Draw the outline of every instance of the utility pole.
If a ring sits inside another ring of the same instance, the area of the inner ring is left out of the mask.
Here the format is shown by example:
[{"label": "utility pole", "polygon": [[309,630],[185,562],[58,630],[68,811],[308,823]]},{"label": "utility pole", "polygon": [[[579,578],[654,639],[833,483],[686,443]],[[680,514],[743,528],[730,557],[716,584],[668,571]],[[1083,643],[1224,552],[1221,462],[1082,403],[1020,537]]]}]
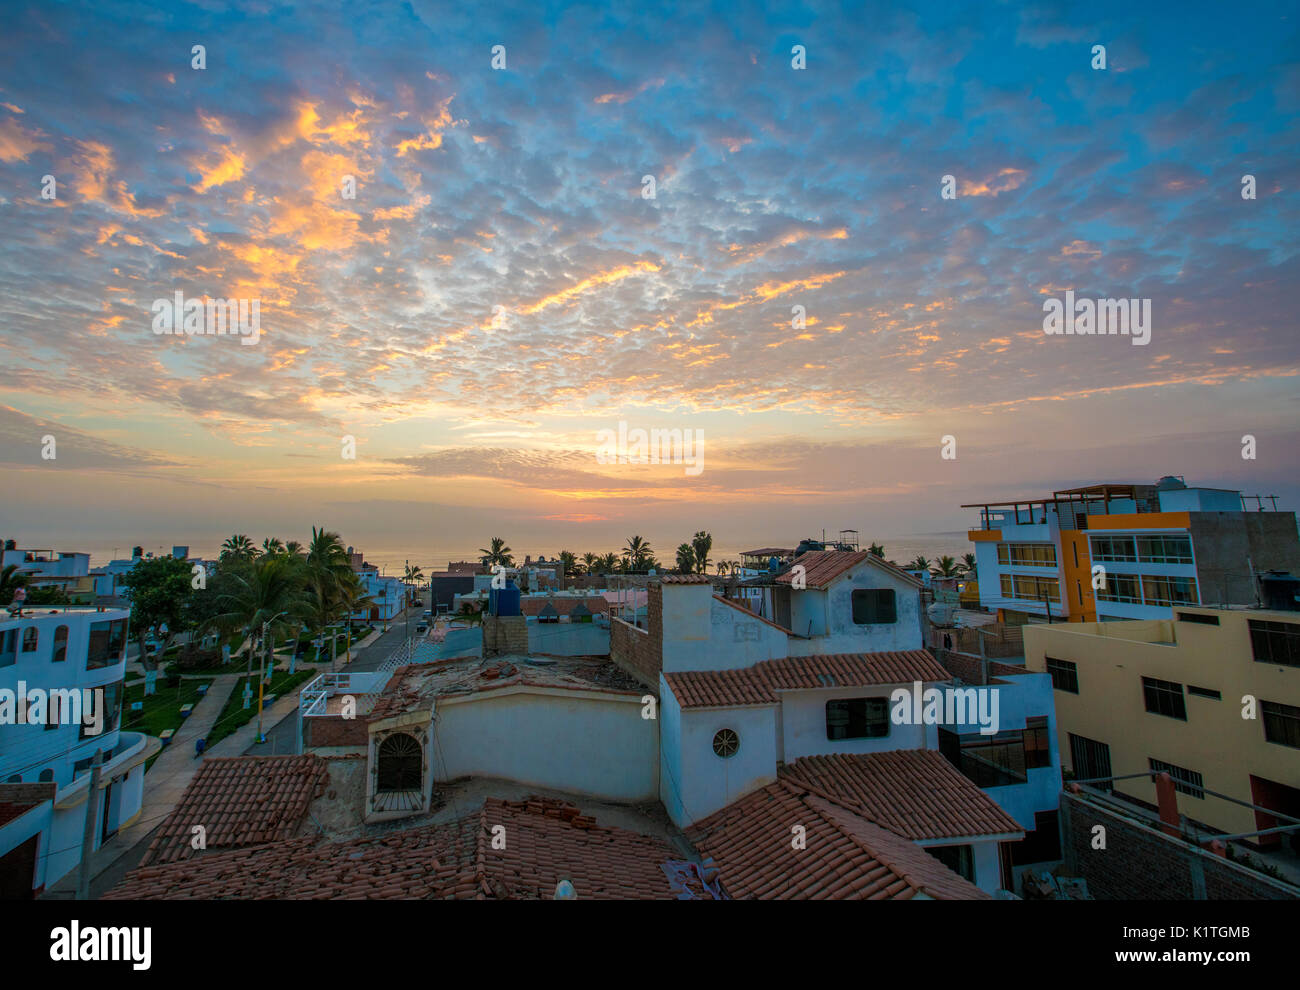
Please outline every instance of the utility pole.
[{"label": "utility pole", "polygon": [[93,849],[95,831],[98,824],[99,806],[99,787],[103,758],[103,749],[98,748],[93,758],[83,833],[76,900],[88,900],[90,879],[89,864]]}]

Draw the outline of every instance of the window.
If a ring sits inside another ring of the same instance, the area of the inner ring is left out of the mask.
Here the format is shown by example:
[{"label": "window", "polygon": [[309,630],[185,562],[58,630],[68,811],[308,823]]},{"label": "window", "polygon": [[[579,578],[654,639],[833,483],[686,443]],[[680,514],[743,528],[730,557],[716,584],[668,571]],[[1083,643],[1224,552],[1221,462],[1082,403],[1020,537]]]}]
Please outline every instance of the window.
[{"label": "window", "polygon": [[713,738],[712,745],[714,753],[721,758],[729,758],[735,755],[739,747],[739,736],[733,729],[725,728],[718,731]]},{"label": "window", "polygon": [[896,598],[894,589],[855,589],[852,593],[852,603],[853,623],[858,624],[891,624],[897,622]]},{"label": "window", "polygon": [[1026,727],[1022,733],[1026,769],[1042,768],[1051,766],[1050,748],[1047,716],[1026,718]]},{"label": "window", "polygon": [[1262,701],[1261,706],[1263,717],[1265,737],[1267,741],[1300,749],[1300,707],[1266,701]]},{"label": "window", "polygon": [[0,632],[0,667],[16,664],[17,630],[10,629]]},{"label": "window", "polygon": [[52,782],[54,778],[54,773],[53,769],[48,768],[41,771],[37,782]]},{"label": "window", "polygon": [[413,736],[405,733],[393,733],[380,743],[377,755],[377,792],[410,791],[421,791],[423,787],[423,762],[420,744]]},{"label": "window", "polygon": [[38,629],[34,626],[29,626],[23,630],[22,639],[22,652],[36,652],[38,645]]},{"label": "window", "polygon": [[1108,791],[1112,790],[1110,753],[1108,745],[1070,733],[1069,738],[1073,771],[1076,779],[1082,781],[1096,781],[1090,785]]},{"label": "window", "polygon": [[1136,575],[1112,573],[1108,571],[1104,576],[1103,587],[1096,590],[1096,596],[1099,601],[1141,604],[1142,600],[1140,588],[1140,578]]},{"label": "window", "polygon": [[880,697],[836,699],[826,702],[826,731],[828,740],[884,737],[888,735],[890,723],[888,699]]},{"label": "window", "polygon": [[1184,536],[1170,536],[1148,535],[1137,537],[1137,553],[1140,560],[1149,563],[1193,564],[1193,560],[1190,537]]},{"label": "window", "polygon": [[1057,690],[1079,694],[1077,664],[1073,662],[1050,657],[1045,657],[1047,671],[1051,677],[1053,688]]},{"label": "window", "polygon": [[94,721],[87,723],[95,709],[83,710],[79,739],[95,738],[118,728],[123,691],[123,681],[92,689],[92,695],[103,695],[95,698],[91,703],[99,705],[103,720],[101,728],[96,733]]},{"label": "window", "polygon": [[1002,574],[1000,578],[1002,596],[1006,598],[1040,601],[1045,599],[1059,603],[1059,579],[1019,574]]},{"label": "window", "polygon": [[1300,624],[1269,621],[1248,620],[1253,654],[1253,659],[1258,662],[1273,663],[1291,666],[1300,666]]},{"label": "window", "polygon": [[1078,580],[1076,580],[1076,590],[1077,594],[1078,604],[1082,606],[1083,604],[1083,599],[1081,586],[1081,582]]},{"label": "window", "polygon": [[1191,578],[1145,575],[1142,579],[1144,598],[1146,605],[1165,606],[1199,604],[1195,580]]},{"label": "window", "polygon": [[66,660],[67,643],[69,632],[68,626],[64,625],[60,625],[55,629],[53,648],[52,662],[62,662]]},{"label": "window", "polygon": [[974,882],[974,875],[972,850],[970,845],[950,845],[948,846],[936,846],[922,847],[931,855],[945,864],[950,869],[972,883]]},{"label": "window", "polygon": [[1057,564],[1056,549],[1053,544],[1013,543],[998,543],[998,559],[1000,565],[1008,566],[1048,567],[1055,568]]},{"label": "window", "polygon": [[1149,757],[1149,768],[1156,773],[1167,773],[1173,781],[1176,791],[1197,798],[1204,799],[1203,779],[1200,773],[1158,760]]},{"label": "window", "polygon": [[47,699],[47,718],[45,726],[46,731],[57,729],[60,723],[59,714],[59,708],[60,694],[54,691],[49,691]]},{"label": "window", "polygon": [[87,670],[97,669],[118,663],[123,659],[126,633],[126,620],[113,620],[91,623],[87,656]]},{"label": "window", "polygon": [[1187,687],[1188,694],[1203,697],[1214,700],[1221,700],[1221,694],[1219,691],[1196,686],[1188,684]]},{"label": "window", "polygon": [[1216,615],[1211,615],[1196,613],[1178,612],[1177,619],[1184,622],[1205,624],[1216,626],[1220,626],[1220,618]]},{"label": "window", "polygon": [[1181,684],[1153,678],[1142,677],[1142,683],[1146,712],[1186,721],[1185,701]]},{"label": "window", "polygon": [[1093,536],[1091,540],[1091,555],[1093,562],[1136,562],[1135,543],[1133,537],[1103,537]]}]

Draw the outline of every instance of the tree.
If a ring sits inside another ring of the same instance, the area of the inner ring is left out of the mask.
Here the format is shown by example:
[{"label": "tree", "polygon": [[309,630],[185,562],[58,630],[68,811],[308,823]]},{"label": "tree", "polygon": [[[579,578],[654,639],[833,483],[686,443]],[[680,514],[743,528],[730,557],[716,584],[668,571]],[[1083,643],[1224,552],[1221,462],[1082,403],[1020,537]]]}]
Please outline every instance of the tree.
[{"label": "tree", "polygon": [[601,559],[597,555],[591,552],[586,552],[583,556],[583,561],[585,568],[587,574],[593,574]]},{"label": "tree", "polygon": [[577,572],[577,559],[574,553],[567,551],[561,551],[558,556],[562,566],[561,581]]},{"label": "tree", "polygon": [[50,584],[31,589],[26,598],[25,605],[32,608],[41,607],[58,607],[70,604],[70,600],[64,588],[56,584]]},{"label": "tree", "polygon": [[352,626],[354,613],[370,607],[375,603],[366,591],[359,577],[349,568],[348,572],[338,580],[337,591],[340,610],[346,617],[347,626],[346,653],[346,662],[351,662],[350,649],[352,641]]},{"label": "tree", "polygon": [[244,534],[234,534],[222,544],[219,560],[224,562],[229,561],[251,561],[256,555],[256,549],[250,538]]},{"label": "tree", "polygon": [[[138,638],[139,658],[147,671],[156,671],[160,659],[184,624],[193,592],[191,583],[192,567],[188,561],[168,556],[140,559],[122,580],[128,590],[131,604],[130,625]],[[151,634],[156,634],[161,640],[156,653],[151,656],[146,645]]]},{"label": "tree", "polygon": [[284,555],[286,552],[285,544],[278,538],[265,538],[262,545],[261,556],[273,556]]},{"label": "tree", "polygon": [[719,560],[716,564],[716,570],[719,575],[726,575],[731,569],[731,562],[724,560]]},{"label": "tree", "polygon": [[490,568],[498,566],[507,567],[513,566],[513,555],[510,547],[506,545],[504,539],[497,537],[492,537],[490,543],[490,549],[479,548],[481,563]]},{"label": "tree", "polygon": [[977,577],[977,567],[975,554],[967,552],[963,556],[961,567],[964,573],[969,577]]},{"label": "tree", "polygon": [[7,606],[13,601],[14,593],[18,588],[27,586],[29,579],[27,574],[19,572],[16,564],[5,565],[0,572],[0,606]]},{"label": "tree", "polygon": [[225,633],[243,631],[249,637],[248,672],[251,679],[254,639],[260,644],[264,625],[272,641],[304,620],[311,621],[312,603],[304,589],[303,572],[291,559],[280,556],[263,556],[245,571],[232,573],[218,604],[219,611],[213,622]]},{"label": "tree", "polygon": [[694,556],[698,573],[702,574],[706,573],[709,562],[709,555],[712,545],[712,535],[705,531],[698,531],[692,539],[691,544],[694,551]]},{"label": "tree", "polygon": [[618,555],[612,552],[608,552],[599,558],[598,568],[605,574],[609,574],[618,571],[619,567],[619,559]]},{"label": "tree", "polygon": [[695,551],[691,544],[687,543],[681,543],[676,551],[676,568],[678,573],[683,574],[689,574],[694,572],[696,563],[695,556]]},{"label": "tree", "polygon": [[406,564],[404,574],[404,582],[408,588],[408,594],[410,589],[423,586],[424,581],[424,577],[421,566]]},{"label": "tree", "polygon": [[878,557],[879,558],[884,559],[886,550],[883,545],[873,542],[869,546],[869,553]]},{"label": "tree", "polygon": [[621,554],[628,566],[628,571],[640,571],[648,568],[648,564],[652,559],[652,548],[640,535],[634,535],[628,542]]},{"label": "tree", "polygon": [[960,567],[954,558],[948,554],[940,557],[935,566],[935,572],[939,577],[948,578],[959,576],[960,571]]},{"label": "tree", "polygon": [[929,559],[923,556],[919,555],[907,565],[907,569],[912,570],[928,571],[931,565]]},{"label": "tree", "polygon": [[285,552],[289,555],[296,558],[301,558],[305,556],[303,546],[299,541],[291,540],[285,544]]}]

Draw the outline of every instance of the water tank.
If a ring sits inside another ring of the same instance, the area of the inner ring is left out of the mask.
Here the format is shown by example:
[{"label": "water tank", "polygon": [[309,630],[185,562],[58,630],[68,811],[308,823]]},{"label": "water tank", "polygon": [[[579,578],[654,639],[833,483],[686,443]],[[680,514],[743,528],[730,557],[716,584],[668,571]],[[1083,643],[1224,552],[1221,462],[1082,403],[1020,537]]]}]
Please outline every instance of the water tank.
[{"label": "water tank", "polygon": [[1300,595],[1300,580],[1289,573],[1274,570],[1261,575],[1259,580],[1264,607],[1271,610],[1288,611],[1300,611],[1300,602],[1297,602],[1297,595]]},{"label": "water tank", "polygon": [[505,587],[500,589],[496,588],[489,589],[489,614],[495,616],[517,616],[521,614],[521,592],[512,579],[507,579]]},{"label": "water tank", "polygon": [[775,573],[780,570],[780,559],[774,555],[769,557],[768,566],[768,571],[771,573]]},{"label": "water tank", "polygon": [[1164,491],[1181,490],[1188,488],[1185,482],[1181,477],[1175,476],[1163,476],[1158,481],[1156,485],[1157,491]]}]

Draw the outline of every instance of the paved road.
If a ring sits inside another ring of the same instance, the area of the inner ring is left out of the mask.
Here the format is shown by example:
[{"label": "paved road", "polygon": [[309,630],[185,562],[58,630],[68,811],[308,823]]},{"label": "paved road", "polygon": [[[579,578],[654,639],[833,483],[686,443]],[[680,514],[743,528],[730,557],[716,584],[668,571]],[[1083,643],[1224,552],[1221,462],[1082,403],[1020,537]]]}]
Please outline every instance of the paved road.
[{"label": "paved road", "polygon": [[[413,607],[390,622],[389,630],[365,648],[353,650],[353,663],[337,669],[357,672],[374,671],[405,641],[407,634],[407,616],[410,621],[410,635],[414,637],[416,628],[425,607]],[[261,744],[255,743],[246,749],[244,755],[270,755],[294,753],[297,749],[298,719],[290,714],[265,733],[266,742]],[[323,666],[319,670],[324,672],[328,669]]]}]

